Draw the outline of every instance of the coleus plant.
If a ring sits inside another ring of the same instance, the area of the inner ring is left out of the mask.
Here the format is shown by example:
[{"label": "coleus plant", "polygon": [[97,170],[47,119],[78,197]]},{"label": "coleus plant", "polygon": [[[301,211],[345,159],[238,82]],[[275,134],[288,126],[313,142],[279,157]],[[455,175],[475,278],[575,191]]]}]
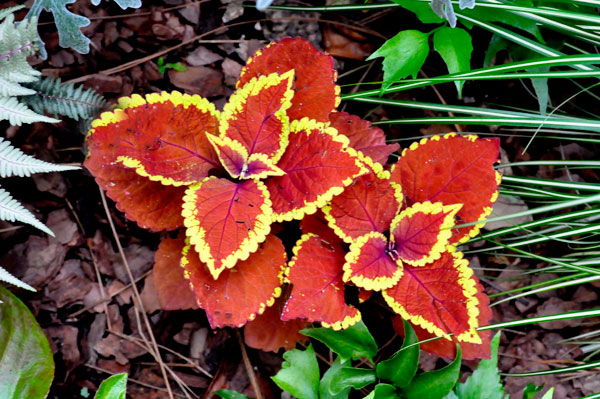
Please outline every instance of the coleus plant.
[{"label": "coleus plant", "polygon": [[[221,112],[206,99],[176,92],[121,98],[115,111],[102,114],[88,134],[89,156],[84,164],[128,218],[153,231],[180,230],[176,238],[164,238],[155,256],[154,281],[163,309],[204,308],[212,327],[246,326],[246,343],[267,350],[292,347],[302,337],[298,331],[312,321],[336,329],[348,328],[362,318],[358,309],[345,303],[344,287],[349,283],[360,287],[360,300],[366,300],[372,291],[380,291],[392,310],[415,325],[418,334],[439,336],[473,346],[471,357],[482,356],[479,347],[489,345],[489,335],[477,333],[476,328],[490,319],[487,297],[456,246],[477,234],[497,195],[499,175],[493,168],[499,152],[499,140],[452,134],[423,140],[408,147],[389,171],[386,160],[399,146],[386,144],[383,132],[357,117],[336,110],[340,100],[332,58],[301,38],[287,38],[259,50],[244,66],[236,89]],[[434,346],[441,355],[451,357],[455,344]],[[295,244],[288,239],[299,236],[291,220],[301,220],[302,234]],[[286,245],[294,254],[288,262]],[[464,227],[453,227],[458,224],[480,222]]]}]

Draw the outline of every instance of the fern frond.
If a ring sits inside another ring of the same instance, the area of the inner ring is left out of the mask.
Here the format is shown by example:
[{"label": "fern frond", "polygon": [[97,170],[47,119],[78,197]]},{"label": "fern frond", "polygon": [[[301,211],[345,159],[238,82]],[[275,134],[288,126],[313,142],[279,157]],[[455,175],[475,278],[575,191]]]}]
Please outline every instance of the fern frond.
[{"label": "fern frond", "polygon": [[0,281],[6,282],[10,284],[14,285],[20,288],[36,292],[36,289],[32,287],[24,282],[18,279],[12,275],[6,270],[0,266]]},{"label": "fern frond", "polygon": [[30,82],[38,79],[41,73],[30,66],[27,61],[27,57],[35,54],[38,49],[36,28],[37,24],[37,19],[25,20],[20,22],[18,25],[14,23],[14,16],[12,13],[7,15],[0,25],[0,77],[14,83]]},{"label": "fern frond", "polygon": [[35,218],[33,214],[25,208],[4,189],[0,188],[0,219],[11,222],[18,221],[29,224],[37,228],[54,237],[53,232],[46,226]]},{"label": "fern frond", "polygon": [[12,97],[0,97],[0,120],[8,120],[11,125],[20,125],[24,123],[44,122],[55,123],[60,122],[60,120],[44,116],[34,112],[28,108],[23,104],[18,102],[16,98]]},{"label": "fern frond", "polygon": [[24,87],[19,84],[0,77],[0,96],[6,97],[13,96],[21,96],[32,95],[36,93],[34,90]]},{"label": "fern frond", "polygon": [[91,89],[86,89],[81,85],[76,85],[72,83],[61,83],[61,79],[55,79],[50,77],[46,77],[39,81],[25,85],[36,92],[36,95],[20,97],[20,101],[28,105],[35,111],[39,113],[47,112],[54,115],[62,115],[67,116],[76,120],[92,118],[102,110],[107,103],[104,98]]},{"label": "fern frond", "polygon": [[7,141],[0,137],[0,177],[7,177],[16,175],[21,177],[28,176],[34,173],[40,173],[55,172],[73,170],[78,170],[80,167],[74,166],[58,165],[40,160],[26,154],[14,147]]},{"label": "fern frond", "polygon": [[24,5],[19,5],[17,6],[7,7],[7,8],[0,10],[0,21],[10,14],[14,13],[14,12],[24,8],[26,6]]}]

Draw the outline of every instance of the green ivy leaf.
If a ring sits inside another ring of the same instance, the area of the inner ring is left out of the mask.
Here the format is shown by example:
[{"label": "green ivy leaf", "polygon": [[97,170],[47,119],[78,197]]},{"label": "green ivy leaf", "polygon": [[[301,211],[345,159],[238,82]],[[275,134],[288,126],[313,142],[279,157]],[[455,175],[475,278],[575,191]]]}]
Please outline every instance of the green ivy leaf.
[{"label": "green ivy leaf", "polygon": [[405,30],[388,40],[376,51],[366,59],[369,60],[380,57],[384,57],[383,63],[384,79],[383,89],[389,87],[392,83],[400,80],[410,75],[415,79],[419,70],[425,62],[429,52],[428,35],[422,32],[415,30]]},{"label": "green ivy leaf", "polygon": [[374,399],[399,399],[401,398],[398,393],[398,391],[396,387],[390,384],[379,384],[375,386],[374,393]]},{"label": "green ivy leaf", "polygon": [[94,398],[95,399],[125,399],[126,391],[127,377],[127,373],[120,373],[112,376],[103,381],[100,386]]},{"label": "green ivy leaf", "polygon": [[[473,49],[471,36],[468,32],[460,28],[451,28],[445,27],[436,31],[433,38],[434,48],[442,57],[447,66],[449,73],[467,72],[471,70],[470,64],[471,60],[471,56]],[[458,92],[458,97],[462,99],[462,89],[465,81],[458,80],[454,82]]]},{"label": "green ivy leaf", "polygon": [[348,387],[337,393],[334,393],[331,388],[331,383],[332,379],[339,371],[343,367],[349,362],[347,361],[343,361],[341,357],[338,356],[333,363],[325,373],[321,379],[319,389],[320,399],[348,399],[351,388]]},{"label": "green ivy leaf", "polygon": [[5,399],[22,399],[43,398],[47,396],[54,373],[54,361],[47,339],[39,325],[27,307],[16,297],[5,288],[0,285],[0,301],[4,302],[0,307],[0,398]]},{"label": "green ivy leaf", "polygon": [[228,389],[221,389],[219,390],[214,392],[214,394],[224,399],[248,399],[248,396],[245,395],[237,391]]},{"label": "green ivy leaf", "polygon": [[317,360],[312,345],[311,344],[303,351],[295,349],[285,352],[283,356],[285,360],[282,365],[282,369],[271,379],[282,389],[299,399],[319,399],[319,380],[320,374]]},{"label": "green ivy leaf", "polygon": [[524,388],[522,398],[525,399],[533,399],[536,394],[542,390],[543,390],[544,385],[538,386],[531,382]]},{"label": "green ivy leaf", "polygon": [[447,395],[452,389],[458,380],[459,376],[461,361],[461,355],[460,346],[457,344],[457,355],[453,362],[441,369],[422,373],[416,376],[408,387],[401,390],[406,399],[420,399],[424,398],[431,399],[440,399]]},{"label": "green ivy leaf", "polygon": [[418,340],[413,328],[409,323],[403,320],[405,336],[401,349],[397,352],[389,359],[381,362],[377,364],[376,369],[378,378],[387,380],[391,382],[397,387],[402,388],[408,386],[414,377],[418,368],[419,354],[419,345],[414,345]]},{"label": "green ivy leaf", "polygon": [[498,358],[498,348],[501,333],[497,333],[491,341],[491,355],[490,359],[485,359],[481,360],[477,368],[465,383],[459,383],[455,390],[459,399],[505,399],[505,392],[500,380],[499,370],[497,366]]},{"label": "green ivy leaf", "polygon": [[356,360],[362,357],[367,357],[372,363],[372,358],[376,355],[378,350],[376,342],[362,320],[351,327],[344,330],[337,331],[326,328],[313,328],[300,330],[302,334],[315,339],[327,345],[331,350],[337,354],[344,360],[351,359]]},{"label": "green ivy leaf", "polygon": [[330,387],[332,392],[338,393],[349,387],[353,388],[357,390],[375,382],[377,377],[373,369],[356,368],[348,367],[344,367],[339,370],[332,378]]}]

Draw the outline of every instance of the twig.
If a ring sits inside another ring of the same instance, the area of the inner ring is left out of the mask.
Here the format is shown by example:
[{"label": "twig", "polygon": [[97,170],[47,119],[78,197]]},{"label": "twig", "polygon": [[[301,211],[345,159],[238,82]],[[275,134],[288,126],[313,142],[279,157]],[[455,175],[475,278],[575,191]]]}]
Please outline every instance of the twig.
[{"label": "twig", "polygon": [[256,399],[264,399],[253,368],[248,356],[245,345],[241,336],[239,329],[237,329],[236,334],[238,341],[242,354],[244,364],[252,386],[256,396]]},{"label": "twig", "polygon": [[[98,283],[100,294],[102,301],[101,301],[106,318],[106,324],[108,330],[112,330],[112,325],[111,318],[109,313],[107,303],[112,299],[109,297],[107,298],[102,279],[97,262],[95,255],[87,240],[85,240],[87,246],[90,253],[96,276]],[[80,231],[83,237],[85,237],[85,231],[81,222],[78,216],[69,200],[65,198],[65,200],[74,217]]]},{"label": "twig", "polygon": [[[130,280],[137,304],[134,301],[134,305],[138,305],[142,309],[144,322],[151,340],[152,346],[155,352],[154,354],[155,360],[159,363],[161,372],[165,381],[165,385],[170,398],[174,399],[166,371],[155,339],[152,330],[150,323],[147,316],[138,290],[130,268],[113,222],[103,190],[99,186],[99,190],[103,206],[114,238],[127,273]],[[138,325],[139,334],[143,334],[141,325]]]}]

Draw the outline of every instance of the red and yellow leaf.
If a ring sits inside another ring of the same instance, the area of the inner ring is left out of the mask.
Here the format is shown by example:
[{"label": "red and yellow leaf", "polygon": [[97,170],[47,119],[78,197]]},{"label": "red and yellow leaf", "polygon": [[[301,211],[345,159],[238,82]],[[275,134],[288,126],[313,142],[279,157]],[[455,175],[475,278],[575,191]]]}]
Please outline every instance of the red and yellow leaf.
[{"label": "red and yellow leaf", "polygon": [[346,304],[344,296],[344,284],[342,280],[342,266],[344,262],[344,253],[341,247],[332,245],[323,241],[317,236],[313,234],[304,234],[296,244],[293,250],[294,255],[286,272],[286,281],[292,284],[292,291],[282,313],[281,319],[285,321],[300,318],[313,322],[321,322],[323,326],[337,330],[344,329],[353,325],[361,319],[361,314],[357,309]]},{"label": "red and yellow leaf", "polygon": [[[457,342],[456,338],[452,336],[452,341],[442,339],[421,343],[420,348],[437,356],[452,359],[456,357],[456,343],[460,344],[462,357],[465,360],[486,359],[490,358],[491,354],[490,342],[492,335],[492,330],[478,331],[478,333],[481,338],[482,342],[478,344],[467,342]],[[476,296],[479,301],[479,312],[478,321],[480,326],[489,325],[493,313],[489,307],[489,299],[485,293],[481,284],[477,283],[477,292]],[[420,341],[425,341],[435,336],[424,329],[416,325],[412,325],[419,340]],[[398,334],[404,336],[402,318],[396,315],[392,320],[394,328]],[[474,281],[478,281],[477,277],[473,275]]]},{"label": "red and yellow leaf", "polygon": [[340,90],[335,83],[337,76],[332,57],[315,49],[307,40],[300,38],[285,38],[277,42],[272,43],[263,49],[256,52],[253,57],[249,58],[246,65],[243,69],[237,87],[242,87],[253,78],[274,73],[282,74],[295,69],[294,94],[291,108],[286,112],[291,120],[298,120],[306,117],[322,122],[329,122],[328,116],[339,104],[340,100],[339,96]]},{"label": "red and yellow leaf", "polygon": [[357,286],[365,289],[378,291],[393,287],[399,280],[403,273],[403,268],[390,256],[387,238],[382,233],[376,232],[371,232],[354,240],[350,246],[350,249],[345,258],[343,281],[346,282],[351,281]]},{"label": "red and yellow leaf", "polygon": [[239,262],[235,269],[224,271],[218,280],[214,280],[211,272],[199,258],[190,245],[184,247],[181,264],[185,271],[185,276],[189,280],[196,297],[199,306],[206,311],[208,320],[212,328],[229,326],[240,327],[264,312],[267,307],[272,306],[276,298],[280,296],[284,270],[287,258],[283,244],[276,236],[270,235],[257,251],[246,260]]},{"label": "red and yellow leaf", "polygon": [[449,333],[453,333],[459,342],[481,343],[481,339],[477,332],[479,311],[476,284],[472,271],[460,252],[444,252],[440,259],[424,267],[413,267],[405,264],[403,276],[395,286],[382,292],[384,298],[390,307],[408,321],[423,328],[436,336],[440,336],[450,340]]},{"label": "red and yellow leaf", "polygon": [[186,233],[199,255],[199,259],[206,264],[214,279],[218,278],[220,273],[225,269],[234,267],[238,261],[247,259],[249,255],[257,250],[258,246],[270,232],[271,216],[271,205],[268,192],[264,184],[260,181],[248,180],[240,182],[232,182],[228,180],[214,177],[209,177],[199,184],[189,187],[185,194],[182,214],[184,218]]},{"label": "red and yellow leaf", "polygon": [[383,130],[371,126],[371,122],[363,120],[359,117],[345,112],[334,112],[329,115],[331,126],[337,129],[339,133],[344,135],[349,138],[350,146],[370,158],[375,162],[385,165],[389,156],[400,148],[399,143],[386,144],[386,138]]},{"label": "red and yellow leaf", "polygon": [[300,228],[303,234],[312,233],[319,236],[323,240],[331,245],[342,245],[343,242],[328,225],[324,215],[320,209],[314,214],[305,216],[300,222]]},{"label": "red and yellow leaf", "polygon": [[[493,204],[497,198],[501,175],[492,168],[498,159],[499,149],[499,140],[494,138],[481,139],[474,135],[460,136],[452,133],[441,137],[436,135],[430,139],[423,139],[418,143],[414,143],[408,148],[403,150],[402,156],[395,165],[391,179],[402,186],[404,195],[410,204],[417,202],[441,202],[446,205],[464,204],[457,214],[458,224],[478,221],[486,218],[491,213]],[[477,235],[484,222],[476,225],[453,230],[451,243],[464,242]]]},{"label": "red and yellow leaf", "polygon": [[335,130],[312,120],[305,119],[292,122],[288,146],[277,166],[286,173],[282,176],[270,177],[266,181],[273,207],[273,220],[279,222],[300,219],[305,215],[311,214],[324,205],[336,195],[340,194],[352,182],[354,178],[366,172],[355,151],[347,147],[348,141],[344,136],[338,135]]},{"label": "red and yellow leaf", "polygon": [[446,251],[452,233],[450,229],[454,224],[454,217],[461,208],[461,204],[449,205],[444,206],[441,202],[432,203],[428,202],[416,203],[399,213],[391,223],[390,232],[390,238],[398,257],[405,263],[415,266],[422,266],[440,258],[441,254]]},{"label": "red and yellow leaf", "polygon": [[207,136],[214,147],[223,166],[232,177],[242,179],[264,179],[270,176],[280,176],[286,173],[275,165],[271,159],[266,155],[261,153],[255,153],[249,156],[245,147],[238,142],[227,137],[222,138],[208,134]]},{"label": "red and yellow leaf", "polygon": [[258,153],[264,154],[275,163],[282,155],[287,145],[287,137],[289,130],[289,121],[286,111],[290,106],[293,93],[291,87],[295,72],[291,69],[282,74],[273,73],[266,76],[262,76],[251,79],[240,88],[230,97],[229,101],[225,106],[221,118],[220,133],[222,138],[227,137],[242,144],[249,155]]},{"label": "red and yellow leaf", "polygon": [[288,350],[295,348],[297,342],[307,341],[307,337],[299,332],[310,324],[305,320],[297,319],[286,321],[282,321],[280,317],[284,302],[281,297],[276,300],[274,305],[266,309],[265,312],[246,324],[244,328],[244,340],[247,345],[253,348],[268,351],[276,352],[281,348]]},{"label": "red and yellow leaf", "polygon": [[180,265],[182,255],[182,251],[185,245],[185,235],[180,233],[177,239],[167,238],[161,242],[155,256],[155,264],[152,272],[154,285],[159,302],[163,310],[172,310],[197,309],[198,307],[195,296],[192,290],[189,282],[184,276],[184,270]]},{"label": "red and yellow leaf", "polygon": [[[210,170],[220,167],[217,157],[205,134],[216,133],[219,125],[219,114],[212,103],[198,95],[192,96],[175,92],[169,93],[163,92],[146,95],[145,99],[138,95],[121,99],[119,103],[127,117],[117,124],[104,127],[115,130],[112,134],[118,136],[117,160],[126,166],[134,169],[140,175],[167,185],[187,185],[199,182],[209,174]],[[99,132],[95,129],[94,136]]]},{"label": "red and yellow leaf", "polygon": [[402,195],[400,186],[396,184],[390,185],[389,174],[386,170],[378,173],[372,172],[359,177],[340,194],[333,198],[330,204],[324,207],[323,211],[330,227],[335,231],[338,236],[348,243],[370,232],[385,232],[390,228],[390,224],[402,204]]},{"label": "red and yellow leaf", "polygon": [[88,156],[84,164],[94,176],[99,186],[106,191],[108,197],[115,201],[118,209],[123,212],[130,220],[134,221],[141,227],[155,231],[176,229],[184,225],[181,213],[182,199],[185,191],[184,187],[166,186],[152,181],[139,175],[133,170],[116,163],[119,140],[119,131],[113,128],[107,128],[107,126],[117,124],[126,118],[125,112],[117,109],[113,112],[104,112],[100,118],[92,122],[92,128],[88,134],[88,145],[90,149]]}]

